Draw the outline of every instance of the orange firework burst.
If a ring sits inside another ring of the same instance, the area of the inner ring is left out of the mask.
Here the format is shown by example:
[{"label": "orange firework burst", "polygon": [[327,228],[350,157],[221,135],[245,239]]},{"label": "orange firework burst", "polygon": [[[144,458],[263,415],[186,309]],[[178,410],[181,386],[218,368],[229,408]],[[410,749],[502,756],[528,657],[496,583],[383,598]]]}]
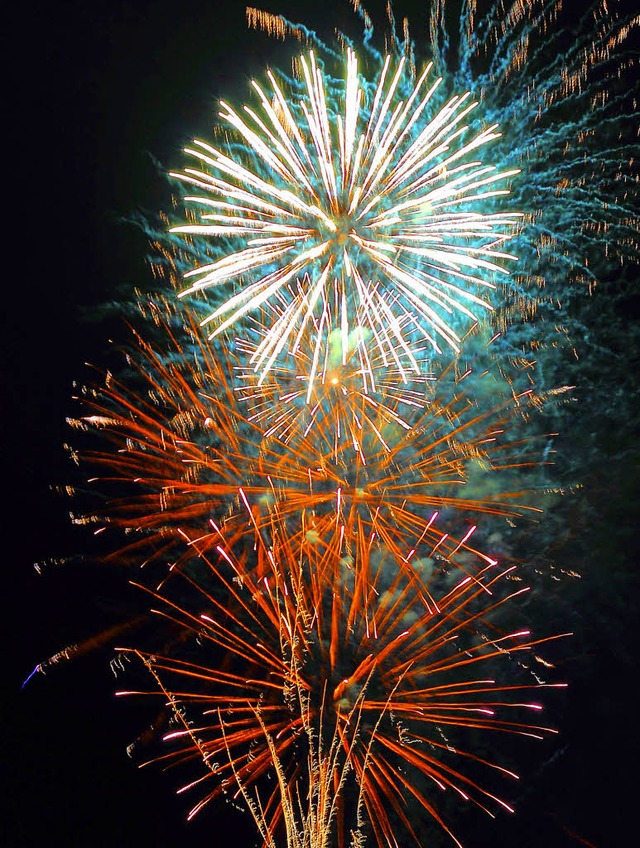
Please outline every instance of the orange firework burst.
[{"label": "orange firework burst", "polygon": [[[99,471],[102,484],[114,485],[116,493],[107,506],[78,520],[125,530],[128,538],[116,556],[140,564],[153,560],[172,567],[192,556],[188,543],[198,538],[200,547],[217,544],[209,519],[222,528],[229,543],[247,533],[247,520],[239,494],[240,487],[251,506],[252,520],[267,532],[272,508],[296,521],[302,509],[313,520],[329,515],[351,527],[357,518],[402,549],[404,531],[419,534],[437,510],[458,510],[458,531],[468,512],[516,516],[540,511],[527,504],[528,494],[513,475],[523,467],[539,465],[545,440],[516,436],[541,399],[530,389],[517,391],[484,356],[455,361],[433,373],[428,381],[394,389],[392,379],[378,381],[377,392],[364,393],[346,370],[334,379],[316,380],[313,407],[298,401],[297,393],[271,380],[259,387],[249,381],[245,367],[236,367],[231,353],[223,361],[202,342],[191,324],[174,331],[162,320],[166,341],[163,352],[138,338],[136,353],[128,359],[138,371],[130,386],[109,376],[102,389],[84,393],[88,413],[73,423],[107,436],[117,450],[86,450],[82,457]],[[487,492],[478,492],[477,480],[489,474],[496,481]],[[471,399],[480,395],[480,384],[487,403]]]},{"label": "orange firework burst", "polygon": [[[254,551],[235,554],[219,527],[212,527],[219,543],[205,552],[192,543],[199,557],[200,573],[183,574],[179,596],[170,592],[153,593],[161,614],[191,634],[191,640],[167,656],[136,651],[154,676],[182,726],[165,737],[174,749],[158,757],[166,766],[204,764],[204,774],[183,788],[201,792],[191,816],[224,791],[236,795],[263,792],[260,811],[272,837],[288,812],[281,802],[281,785],[262,781],[275,766],[292,795],[315,803],[308,781],[334,785],[334,801],[324,811],[324,837],[333,832],[340,848],[357,822],[367,821],[379,846],[397,846],[396,829],[400,824],[417,840],[409,815],[410,804],[419,803],[455,840],[434,796],[444,791],[487,809],[510,806],[478,781],[477,771],[516,777],[511,771],[468,749],[470,731],[504,732],[540,738],[553,731],[524,717],[541,709],[525,692],[549,685],[530,675],[517,657],[534,653],[537,641],[526,630],[502,631],[497,612],[512,598],[528,590],[515,583],[514,569],[500,569],[495,561],[459,541],[447,556],[441,555],[447,536],[432,526],[430,539],[423,533],[403,555],[358,519],[351,528],[332,517],[310,522],[304,512],[295,533],[289,520],[272,509],[268,536],[255,524],[250,506],[245,501],[246,516],[253,528]],[[495,666],[507,663],[507,680],[495,683]],[[306,762],[314,762],[319,772],[307,773]]]}]

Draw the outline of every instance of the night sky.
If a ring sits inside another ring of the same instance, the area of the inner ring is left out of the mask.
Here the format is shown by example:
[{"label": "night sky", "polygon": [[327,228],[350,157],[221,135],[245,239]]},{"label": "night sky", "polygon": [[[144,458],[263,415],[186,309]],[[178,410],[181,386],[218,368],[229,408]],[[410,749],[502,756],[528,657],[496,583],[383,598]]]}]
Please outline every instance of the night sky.
[{"label": "night sky", "polygon": [[[4,170],[9,183],[4,241],[6,275],[3,343],[4,557],[3,723],[0,761],[5,771],[0,846],[30,848],[37,845],[102,848],[227,845],[221,828],[234,827],[237,848],[255,843],[249,818],[217,805],[189,824],[183,823],[190,801],[175,796],[176,780],[155,768],[137,769],[125,752],[150,715],[143,705],[113,697],[117,685],[104,652],[84,659],[20,686],[37,662],[107,625],[121,600],[121,583],[90,565],[51,563],[39,575],[32,565],[86,550],[90,539],[68,523],[70,503],[50,489],[68,479],[66,416],[73,414],[73,381],[87,378],[86,361],[100,366],[109,361],[111,323],[97,320],[98,307],[148,278],[145,237],[123,219],[137,209],[156,210],[168,196],[157,166],[179,166],[181,146],[195,134],[205,134],[218,96],[237,102],[246,95],[250,75],[296,49],[247,30],[243,3],[110,0],[100,5],[70,0],[13,9],[3,53],[8,59],[6,105],[15,115],[5,133],[10,143]],[[636,819],[632,786],[638,753],[633,692],[639,670],[628,663],[629,644],[619,652],[594,657],[592,678],[569,689],[566,712],[559,717],[564,736],[554,762],[551,748],[541,753],[540,771],[527,774],[516,817],[480,818],[475,840],[467,839],[467,848],[620,847]],[[274,0],[265,7],[309,23],[325,33],[354,21],[346,2],[315,3]],[[601,531],[630,535],[636,512],[625,503],[620,524]],[[412,12],[413,33],[416,38],[425,16]],[[398,17],[422,4],[396,3]],[[593,597],[594,621],[607,621]],[[628,604],[638,606],[632,586]]]}]

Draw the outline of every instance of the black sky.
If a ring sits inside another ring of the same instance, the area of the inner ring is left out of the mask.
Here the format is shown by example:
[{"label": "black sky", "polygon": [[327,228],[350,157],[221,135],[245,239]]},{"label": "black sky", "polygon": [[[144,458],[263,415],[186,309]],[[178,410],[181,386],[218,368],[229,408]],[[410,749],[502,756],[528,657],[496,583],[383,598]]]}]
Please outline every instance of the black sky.
[{"label": "black sky", "polygon": [[[50,566],[39,576],[32,565],[80,549],[83,540],[68,524],[69,503],[53,494],[49,487],[67,479],[68,460],[62,446],[69,437],[64,418],[72,412],[73,381],[87,375],[83,363],[107,357],[109,326],[90,321],[91,309],[148,276],[145,239],[121,218],[138,208],[155,209],[167,198],[154,161],[170,166],[180,163],[180,146],[209,126],[217,95],[239,100],[246,92],[249,77],[287,48],[246,28],[243,3],[194,0],[90,3],[71,0],[14,8],[6,22],[4,53],[7,63],[5,183],[5,326],[2,336],[4,486],[4,600],[2,761],[4,790],[0,795],[5,825],[0,820],[0,846],[30,848],[36,845],[101,848],[228,845],[223,828],[235,827],[238,848],[254,844],[250,823],[218,806],[190,825],[183,823],[189,802],[174,795],[175,782],[154,768],[138,771],[124,752],[148,715],[138,705],[113,698],[116,683],[105,656],[85,659],[20,688],[35,663],[107,622],[119,589],[92,575],[88,583],[80,566]],[[592,687],[574,689],[569,697],[576,718],[565,729],[566,746],[544,772],[529,774],[531,791],[523,793],[517,819],[481,824],[469,848],[576,848],[581,845],[615,848],[636,817],[626,771],[633,761],[632,680],[606,678],[606,657],[595,660]],[[346,1],[272,0],[266,7],[311,24],[326,33],[353,20]],[[601,670],[608,686],[620,687],[616,708],[598,698]],[[396,3],[400,14],[422,4]],[[424,16],[412,12],[415,36]]]}]

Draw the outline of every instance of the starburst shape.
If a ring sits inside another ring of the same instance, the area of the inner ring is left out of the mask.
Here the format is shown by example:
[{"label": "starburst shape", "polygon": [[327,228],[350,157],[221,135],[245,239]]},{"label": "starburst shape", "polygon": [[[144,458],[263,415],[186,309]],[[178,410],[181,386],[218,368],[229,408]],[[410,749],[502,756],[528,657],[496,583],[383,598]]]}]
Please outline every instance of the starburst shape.
[{"label": "starburst shape", "polygon": [[[91,482],[106,487],[111,496],[73,519],[115,536],[112,558],[143,566],[161,580],[193,560],[193,540],[204,551],[219,544],[211,520],[222,526],[227,543],[253,542],[254,528],[266,533],[273,510],[295,522],[303,512],[319,521],[339,519],[352,529],[359,520],[395,550],[404,546],[403,533],[427,532],[438,511],[457,515],[454,535],[472,514],[533,518],[540,512],[535,491],[541,483],[532,470],[543,462],[549,437],[529,429],[528,419],[546,399],[523,385],[527,373],[514,368],[510,375],[491,360],[492,339],[487,347],[466,342],[464,361],[455,360],[405,387],[394,372],[375,376],[376,391],[361,390],[362,363],[355,351],[344,369],[329,350],[309,403],[307,399],[310,350],[304,346],[287,369],[275,370],[260,387],[245,363],[252,346],[221,356],[208,345],[188,315],[182,327],[172,327],[172,318],[159,313],[156,321],[165,338],[162,347],[136,336],[136,345],[127,354],[130,378],[125,382],[109,374],[103,385],[85,388],[80,399],[81,415],[69,422],[88,435],[81,464],[91,470]],[[531,473],[526,484],[519,478],[524,469]],[[247,510],[255,524],[247,523]]]},{"label": "starburst shape", "polygon": [[223,101],[220,116],[229,132],[226,152],[200,140],[185,151],[201,164],[174,176],[198,188],[200,193],[185,200],[197,207],[197,222],[175,227],[172,232],[213,239],[214,260],[187,271],[185,296],[231,284],[233,290],[202,321],[217,336],[260,307],[276,306],[269,331],[252,356],[253,368],[264,377],[283,352],[296,352],[304,335],[309,333],[320,348],[331,333],[340,332],[344,350],[353,331],[362,332],[386,362],[420,373],[414,349],[428,343],[439,352],[441,344],[458,349],[460,320],[474,322],[477,312],[492,308],[488,295],[497,274],[506,274],[505,261],[515,258],[500,249],[521,218],[518,212],[494,210],[494,198],[508,194],[507,182],[518,170],[501,170],[476,158],[477,153],[500,135],[496,124],[478,130],[466,124],[476,105],[468,93],[448,99],[440,94],[442,78],[431,80],[431,65],[414,81],[401,59],[395,66],[387,56],[375,85],[360,76],[356,56],[348,49],[344,81],[326,75],[312,53],[299,59],[301,78],[297,91],[285,92],[272,72],[268,72],[269,89],[253,82],[262,110],[244,107],[244,117]]},{"label": "starburst shape", "polygon": [[[304,517],[294,535],[289,522],[274,514],[269,543],[257,532],[254,553],[237,555],[226,543],[221,527],[210,557],[202,552],[199,580],[183,571],[177,601],[170,592],[152,593],[160,615],[180,626],[186,636],[171,654],[136,652],[156,679],[160,692],[179,716],[178,728],[164,735],[169,746],[158,757],[166,766],[205,767],[180,790],[200,792],[189,817],[225,791],[236,797],[246,790],[263,787],[261,806],[273,835],[286,814],[279,804],[278,786],[268,779],[276,757],[291,791],[313,804],[304,787],[307,776],[300,767],[310,746],[319,753],[335,748],[336,756],[322,766],[346,775],[346,785],[336,798],[339,811],[335,845],[346,848],[345,823],[353,821],[350,800],[361,787],[363,808],[378,848],[395,845],[394,824],[402,827],[418,843],[410,811],[416,805],[430,814],[460,846],[440,808],[444,792],[471,802],[493,815],[493,807],[512,808],[491,789],[491,776],[518,777],[491,758],[472,751],[475,732],[505,733],[541,739],[556,731],[535,720],[543,707],[530,697],[545,688],[563,687],[532,674],[528,666],[541,641],[522,628],[503,630],[495,618],[503,606],[527,591],[512,568],[499,568],[495,560],[468,547],[462,540],[446,558],[438,553],[446,536],[438,532],[409,551],[395,553],[360,525],[352,531],[329,520],[315,531]],[[506,678],[499,683],[493,675],[501,667]]]}]

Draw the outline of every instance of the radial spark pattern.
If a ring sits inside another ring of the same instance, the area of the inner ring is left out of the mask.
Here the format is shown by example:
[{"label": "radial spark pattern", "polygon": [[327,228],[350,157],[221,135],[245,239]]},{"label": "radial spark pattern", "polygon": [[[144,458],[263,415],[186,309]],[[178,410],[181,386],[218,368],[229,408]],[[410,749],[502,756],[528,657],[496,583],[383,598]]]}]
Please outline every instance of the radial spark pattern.
[{"label": "radial spark pattern", "polygon": [[272,302],[282,307],[252,358],[253,368],[265,375],[283,350],[296,351],[305,332],[313,333],[319,345],[333,331],[341,333],[343,349],[356,329],[368,333],[384,360],[421,371],[412,346],[425,341],[437,349],[442,342],[456,349],[459,342],[455,313],[471,319],[492,304],[480,291],[493,287],[493,278],[512,257],[499,249],[519,218],[517,212],[490,211],[490,198],[508,193],[506,183],[518,170],[501,170],[477,160],[478,152],[499,136],[496,124],[472,133],[464,124],[476,105],[466,93],[443,102],[437,92],[442,79],[431,79],[431,65],[413,82],[406,72],[404,58],[395,65],[387,56],[376,86],[368,85],[359,75],[355,53],[346,51],[346,80],[336,80],[324,74],[313,53],[299,60],[304,82],[301,94],[284,91],[272,72],[267,90],[253,82],[262,107],[260,113],[247,106],[243,117],[224,102],[219,116],[248,150],[244,157],[233,156],[200,140],[187,152],[203,166],[175,176],[197,187],[202,193],[186,199],[197,206],[200,222],[174,228],[174,232],[233,239],[233,248],[218,260],[189,271],[189,294],[233,281],[237,288],[204,321],[217,335],[260,306]]},{"label": "radial spark pattern", "polygon": [[[543,738],[552,731],[533,718],[542,709],[530,692],[550,686],[518,662],[519,655],[534,656],[537,642],[526,629],[502,630],[498,614],[504,603],[527,590],[512,569],[499,569],[495,561],[459,543],[447,558],[439,552],[446,535],[434,530],[437,542],[421,538],[399,557],[361,523],[349,528],[334,519],[311,525],[304,516],[296,534],[273,513],[269,545],[255,528],[255,554],[236,557],[219,532],[217,549],[201,555],[201,574],[186,577],[188,603],[172,601],[171,595],[155,595],[161,614],[193,634],[177,656],[138,653],[152,672],[183,726],[165,737],[171,749],[160,758],[167,766],[205,765],[204,773],[183,788],[200,794],[191,815],[225,791],[233,796],[262,786],[261,805],[272,838],[284,817],[276,784],[262,781],[278,759],[293,795],[305,797],[310,777],[302,766],[311,746],[322,764],[322,753],[338,747],[331,760],[336,789],[344,779],[323,844],[347,845],[356,820],[355,800],[359,795],[379,847],[397,845],[399,827],[417,839],[410,811],[417,803],[453,836],[452,830],[434,804],[433,792],[452,794],[487,810],[510,806],[460,767],[488,776],[517,777],[513,772],[465,748],[469,730]],[[501,669],[502,683],[494,681],[495,669]]]},{"label": "radial spark pattern", "polygon": [[[335,379],[316,380],[313,404],[306,404],[305,358],[298,373],[276,371],[259,387],[241,351],[222,360],[209,349],[194,325],[170,329],[170,320],[158,315],[165,349],[137,339],[138,349],[129,353],[130,376],[126,383],[109,376],[104,386],[84,393],[82,415],[72,423],[78,428],[100,434],[99,448],[81,450],[83,465],[110,495],[107,503],[75,520],[125,534],[110,556],[121,562],[160,564],[160,580],[172,569],[192,560],[194,539],[202,551],[219,543],[209,521],[223,527],[228,544],[241,541],[247,531],[245,501],[250,503],[254,522],[267,528],[273,509],[297,522],[302,511],[321,520],[335,515],[351,529],[359,520],[397,552],[404,548],[403,532],[420,534],[438,512],[449,512],[449,534],[462,537],[472,525],[473,514],[532,518],[540,513],[538,489],[545,484],[539,470],[549,447],[548,437],[533,428],[528,419],[545,401],[527,387],[527,367],[504,369],[474,334],[465,341],[466,358],[436,368],[427,380],[405,386],[388,373],[374,394],[363,393],[359,377],[337,369]],[[448,540],[445,552],[456,546]]]}]

